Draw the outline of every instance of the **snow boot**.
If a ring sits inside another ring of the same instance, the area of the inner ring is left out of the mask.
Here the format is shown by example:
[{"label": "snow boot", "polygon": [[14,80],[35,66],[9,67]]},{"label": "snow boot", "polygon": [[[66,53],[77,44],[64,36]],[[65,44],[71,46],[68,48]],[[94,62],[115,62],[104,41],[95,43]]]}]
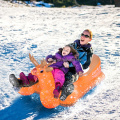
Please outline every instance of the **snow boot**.
[{"label": "snow boot", "polygon": [[60,98],[61,101],[64,101],[74,90],[74,85],[72,84],[68,84],[67,86],[63,86],[62,88],[62,92]]},{"label": "snow boot", "polygon": [[61,85],[58,81],[55,85],[55,88],[53,92],[54,95],[54,99],[55,97],[56,99],[60,96],[59,95],[61,89]]},{"label": "snow boot", "polygon": [[21,83],[19,79],[16,78],[14,74],[10,74],[9,76],[9,80],[10,82],[13,86],[14,87],[21,87]]},{"label": "snow boot", "polygon": [[29,80],[28,80],[26,75],[25,77],[25,75],[22,71],[19,76],[20,76],[20,80],[22,80],[23,86],[29,85]]}]

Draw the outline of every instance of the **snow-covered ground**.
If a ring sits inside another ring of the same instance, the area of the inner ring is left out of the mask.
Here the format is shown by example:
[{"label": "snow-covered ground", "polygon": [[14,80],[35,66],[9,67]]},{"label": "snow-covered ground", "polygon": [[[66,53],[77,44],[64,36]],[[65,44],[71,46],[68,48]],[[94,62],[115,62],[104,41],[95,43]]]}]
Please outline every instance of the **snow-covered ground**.
[{"label": "snow-covered ground", "polygon": [[[0,87],[0,120],[38,120],[55,120],[68,120],[72,120],[76,119],[81,120],[119,120],[120,118],[120,59],[120,8],[116,8],[113,6],[85,6],[70,8],[43,8],[19,6],[18,7],[6,4],[3,2],[0,6]],[[8,80],[9,74],[14,73],[18,77],[19,73],[23,70],[27,75],[34,66],[29,60],[28,53],[30,53],[34,55],[36,59],[40,62],[40,60],[49,54],[53,54],[57,51],[59,47],[62,47],[67,44],[72,42],[80,37],[81,32],[87,28],[93,31],[93,39],[91,42],[95,53],[100,57],[102,64],[102,70],[105,74],[106,78],[91,92],[81,99],[72,107],[66,108],[60,106],[56,108],[51,110],[44,108],[41,104],[39,100],[39,95],[35,94],[28,96],[22,96],[17,93],[12,87]]]}]

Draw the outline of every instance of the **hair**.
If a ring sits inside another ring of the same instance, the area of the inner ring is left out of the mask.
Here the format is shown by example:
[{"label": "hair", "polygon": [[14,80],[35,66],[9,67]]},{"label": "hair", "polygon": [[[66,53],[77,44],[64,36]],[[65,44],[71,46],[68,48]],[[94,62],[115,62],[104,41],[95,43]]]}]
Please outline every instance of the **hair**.
[{"label": "hair", "polygon": [[[74,54],[72,55],[76,57],[80,54],[74,49],[74,48],[69,45],[64,46],[66,47],[70,47],[70,53]],[[59,52],[63,52],[62,51],[64,47],[63,48],[59,48]]]},{"label": "hair", "polygon": [[87,29],[85,30],[83,30],[89,32],[90,36],[90,39],[92,39],[93,35],[91,30]]}]

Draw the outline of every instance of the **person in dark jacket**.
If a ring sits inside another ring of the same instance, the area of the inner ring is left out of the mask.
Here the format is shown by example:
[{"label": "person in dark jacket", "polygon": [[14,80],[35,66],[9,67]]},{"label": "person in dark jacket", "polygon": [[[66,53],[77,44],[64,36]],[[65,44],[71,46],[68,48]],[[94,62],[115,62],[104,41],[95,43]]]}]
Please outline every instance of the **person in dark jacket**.
[{"label": "person in dark jacket", "polygon": [[[88,29],[86,29],[86,31],[85,29],[81,35],[81,38],[79,40],[75,40],[73,43],[69,44],[72,47],[79,53],[78,59],[81,64],[83,68],[83,69],[87,69],[89,67],[93,53],[93,51],[90,43],[89,43],[92,39],[92,32]],[[63,63],[64,67],[69,68],[69,72],[67,72],[67,74],[65,76],[65,82],[62,88],[62,93],[60,97],[60,100],[64,101],[67,97],[69,95],[73,92],[74,88],[73,82],[74,82],[78,79],[78,75],[77,75],[74,67],[72,63],[66,62]]]},{"label": "person in dark jacket", "polygon": [[48,67],[52,67],[53,68],[52,73],[55,80],[55,88],[53,92],[55,98],[58,98],[60,91],[64,83],[65,79],[65,75],[69,70],[69,68],[65,68],[63,64],[64,62],[68,62],[72,63],[72,64],[75,68],[76,73],[80,76],[82,76],[83,71],[81,66],[79,62],[76,58],[77,54],[78,55],[76,51],[77,50],[75,50],[71,47],[67,45],[68,46],[66,46],[62,49],[63,48],[59,49],[59,53],[58,51],[54,56],[50,55],[49,54],[46,58],[46,60],[49,64],[49,62],[53,62],[53,64],[52,64]]}]

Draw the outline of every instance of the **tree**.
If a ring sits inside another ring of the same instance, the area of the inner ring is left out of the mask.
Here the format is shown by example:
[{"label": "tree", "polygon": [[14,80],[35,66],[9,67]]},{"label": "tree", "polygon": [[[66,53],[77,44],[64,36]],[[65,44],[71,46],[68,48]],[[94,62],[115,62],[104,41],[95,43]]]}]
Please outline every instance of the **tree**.
[{"label": "tree", "polygon": [[77,1],[78,0],[74,0],[75,5],[78,5],[79,7],[79,5]]}]

